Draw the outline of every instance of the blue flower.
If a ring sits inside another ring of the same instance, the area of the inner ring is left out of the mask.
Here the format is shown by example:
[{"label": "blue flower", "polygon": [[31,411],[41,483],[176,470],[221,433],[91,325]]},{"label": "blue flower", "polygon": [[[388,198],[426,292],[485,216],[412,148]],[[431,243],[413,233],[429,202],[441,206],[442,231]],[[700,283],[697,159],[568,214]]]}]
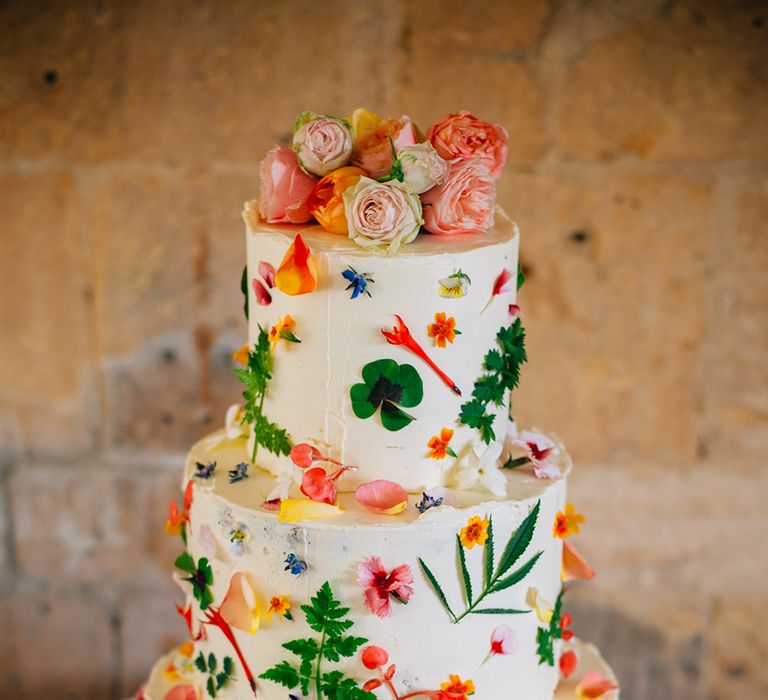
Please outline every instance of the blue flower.
[{"label": "blue flower", "polygon": [[196,471],[195,476],[201,479],[210,479],[214,474],[216,467],[217,463],[215,461],[205,464],[198,462],[196,464]]},{"label": "blue flower", "polygon": [[421,501],[415,506],[421,514],[425,513],[428,509],[435,507],[439,507],[443,502],[443,497],[436,497],[431,496],[425,492],[423,492]]},{"label": "blue flower", "polygon": [[289,572],[295,576],[299,576],[308,569],[305,561],[298,558],[294,553],[290,553],[284,562],[286,565],[284,570]]},{"label": "blue flower", "polygon": [[228,471],[229,479],[229,483],[235,483],[243,480],[249,478],[247,471],[249,466],[246,462],[241,462],[236,465],[235,469],[230,470]]},{"label": "blue flower", "polygon": [[351,299],[355,299],[363,293],[369,297],[372,296],[368,287],[369,283],[374,283],[373,278],[367,273],[359,273],[350,266],[340,274],[350,283],[345,290],[353,289]]}]

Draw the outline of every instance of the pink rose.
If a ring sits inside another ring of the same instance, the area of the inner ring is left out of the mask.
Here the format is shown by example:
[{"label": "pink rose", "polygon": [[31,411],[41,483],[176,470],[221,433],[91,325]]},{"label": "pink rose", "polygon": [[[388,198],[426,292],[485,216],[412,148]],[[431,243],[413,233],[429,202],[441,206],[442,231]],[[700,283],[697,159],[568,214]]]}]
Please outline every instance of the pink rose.
[{"label": "pink rose", "polygon": [[378,179],[389,174],[393,163],[392,159],[391,138],[396,152],[403,148],[416,144],[415,128],[409,117],[404,116],[399,119],[386,119],[377,126],[367,130],[358,136],[353,156],[353,164],[363,170],[373,179]]},{"label": "pink rose", "polygon": [[443,235],[466,233],[487,233],[493,222],[496,191],[494,178],[486,166],[476,159],[455,161],[452,165],[445,183],[426,192],[422,197],[424,228],[432,234]]},{"label": "pink rose", "polygon": [[352,156],[353,142],[349,122],[340,118],[308,112],[303,112],[298,116],[294,130],[292,146],[304,171],[321,177],[348,164]]},{"label": "pink rose", "polygon": [[433,124],[427,132],[427,138],[433,145],[440,156],[447,160],[478,158],[489,168],[495,180],[499,179],[508,156],[508,134],[504,127],[477,119],[470,112],[462,111],[457,114],[447,115]]},{"label": "pink rose", "polygon": [[317,180],[301,170],[295,153],[288,146],[277,146],[266,154],[260,165],[261,184],[259,202],[259,212],[263,220],[269,223],[304,223],[313,219],[306,202]]}]

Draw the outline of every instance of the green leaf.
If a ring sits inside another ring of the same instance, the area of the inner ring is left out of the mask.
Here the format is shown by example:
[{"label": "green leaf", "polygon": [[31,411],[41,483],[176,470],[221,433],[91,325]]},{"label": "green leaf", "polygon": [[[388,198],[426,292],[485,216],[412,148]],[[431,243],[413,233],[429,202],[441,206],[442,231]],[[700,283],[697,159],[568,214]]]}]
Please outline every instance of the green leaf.
[{"label": "green leaf", "polygon": [[196,573],[196,566],[193,558],[187,551],[183,551],[177,558],[174,563],[175,567],[185,572],[192,574]]},{"label": "green leaf", "polygon": [[491,375],[485,375],[479,378],[475,383],[473,393],[473,397],[483,404],[492,403],[498,405],[502,405],[505,395],[505,388],[497,375],[493,374]]},{"label": "green leaf", "polygon": [[530,461],[527,457],[523,457],[515,458],[511,457],[500,467],[506,469],[514,469],[518,467],[526,464]]},{"label": "green leaf", "polygon": [[312,680],[313,669],[312,662],[307,659],[302,660],[299,668],[301,689],[303,694],[307,695],[309,692],[310,681]]},{"label": "green leaf", "polygon": [[461,408],[460,418],[461,422],[470,427],[475,428],[479,428],[485,416],[485,407],[481,401],[473,400],[462,405]]},{"label": "green leaf", "polygon": [[333,637],[327,641],[323,651],[325,658],[330,661],[334,662],[338,662],[341,657],[350,657],[354,655],[358,648],[364,644],[367,640],[361,637],[349,636]]},{"label": "green leaf", "polygon": [[216,698],[216,690],[214,682],[214,676],[209,676],[206,684],[208,693],[212,698]]},{"label": "green leaf", "polygon": [[245,318],[248,319],[249,317],[249,306],[248,283],[248,270],[247,265],[244,266],[241,278],[241,291],[244,296],[244,310]]},{"label": "green leaf", "polygon": [[518,261],[517,286],[518,292],[522,287],[526,281],[526,277],[522,270],[520,263]]},{"label": "green leaf", "polygon": [[207,673],[207,667],[205,657],[201,651],[197,657],[196,656],[195,662],[195,666],[203,673]]},{"label": "green leaf", "polygon": [[424,574],[438,598],[455,623],[456,619],[456,615],[453,612],[441,587],[436,578],[427,565],[420,557],[418,560]]},{"label": "green leaf", "polygon": [[234,671],[234,663],[232,658],[226,655],[223,660],[223,671],[229,676],[233,675]]},{"label": "green leaf", "polygon": [[270,680],[283,686],[290,689],[295,688],[299,683],[299,673],[288,661],[283,661],[272,667],[260,675],[259,678]]},{"label": "green leaf", "polygon": [[484,586],[488,588],[492,580],[494,568],[494,540],[492,514],[488,519],[489,522],[487,532],[488,537],[485,544],[484,557]]},{"label": "green leaf", "polygon": [[396,405],[385,399],[381,406],[381,417],[382,425],[388,430],[394,432],[401,430],[412,422],[415,418],[396,406]]},{"label": "green leaf", "polygon": [[367,384],[359,383],[352,386],[350,390],[350,396],[354,415],[361,419],[366,419],[371,417],[376,411],[378,407],[372,404],[370,400],[371,388]]},{"label": "green leaf", "polygon": [[527,548],[531,540],[535,529],[540,508],[540,500],[537,503],[523,522],[511,536],[503,553],[498,568],[494,577],[497,580],[507,572],[521,556]]},{"label": "green leaf", "polygon": [[221,673],[216,674],[216,685],[217,689],[221,689],[226,684],[229,679],[229,675],[224,672],[219,672]]},{"label": "green leaf", "polygon": [[467,567],[465,551],[458,533],[456,536],[458,555],[464,590],[466,596],[467,604],[471,605],[473,601],[472,584],[470,575]]},{"label": "green leaf", "polygon": [[531,570],[538,560],[542,553],[541,551],[532,557],[521,567],[509,576],[503,579],[498,580],[491,588],[491,592],[498,592],[506,589],[520,582]]},{"label": "green leaf", "polygon": [[420,404],[423,398],[423,383],[421,378],[416,369],[411,364],[403,364],[399,366],[399,384],[403,390],[401,399],[399,404],[407,408],[411,408]]},{"label": "green leaf", "polygon": [[554,645],[552,636],[547,628],[539,627],[537,630],[537,653],[539,657],[539,665],[547,664],[554,667]]},{"label": "green leaf", "polygon": [[316,658],[319,652],[319,648],[317,642],[313,639],[297,639],[284,643],[282,647],[304,659],[312,660]]},{"label": "green leaf", "polygon": [[383,360],[374,361],[365,365],[362,370],[362,376],[364,381],[369,387],[373,387],[382,377],[393,383],[398,383],[400,370],[397,362],[390,359],[381,359]]},{"label": "green leaf", "polygon": [[210,653],[208,657],[208,665],[210,673],[215,673],[217,669],[217,662],[216,658],[213,653]]},{"label": "green leaf", "polygon": [[507,608],[485,608],[483,609],[477,609],[471,610],[472,614],[527,614],[533,611],[529,610],[523,610]]}]

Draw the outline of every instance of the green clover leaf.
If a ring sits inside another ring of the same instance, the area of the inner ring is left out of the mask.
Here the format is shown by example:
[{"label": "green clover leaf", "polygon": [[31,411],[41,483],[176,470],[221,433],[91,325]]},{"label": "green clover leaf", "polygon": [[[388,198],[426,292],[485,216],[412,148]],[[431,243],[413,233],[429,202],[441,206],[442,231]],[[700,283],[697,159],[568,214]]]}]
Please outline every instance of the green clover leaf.
[{"label": "green clover leaf", "polygon": [[389,431],[400,431],[416,418],[404,411],[400,407],[412,408],[420,404],[423,398],[423,383],[417,371],[412,365],[406,364],[400,365],[392,359],[383,359],[366,364],[362,370],[363,383],[353,385],[350,390],[353,412],[360,419],[371,418],[380,407],[382,425]]}]

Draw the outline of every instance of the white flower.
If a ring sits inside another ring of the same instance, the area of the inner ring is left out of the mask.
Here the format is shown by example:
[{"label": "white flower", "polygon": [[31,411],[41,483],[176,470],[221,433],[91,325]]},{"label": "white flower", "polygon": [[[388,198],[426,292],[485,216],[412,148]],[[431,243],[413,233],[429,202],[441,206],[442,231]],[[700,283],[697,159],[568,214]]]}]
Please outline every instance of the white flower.
[{"label": "white flower", "polygon": [[303,477],[303,471],[292,463],[284,468],[277,476],[275,485],[266,498],[267,501],[272,501],[277,499],[284,500],[289,498],[290,489],[293,484],[301,485]]},{"label": "white flower", "polygon": [[232,404],[227,410],[225,418],[225,430],[227,439],[234,440],[247,435],[248,431],[248,425],[242,423],[242,412],[240,404]]},{"label": "white flower", "polygon": [[404,147],[397,153],[397,157],[401,164],[404,176],[404,183],[414,194],[422,194],[435,186],[445,183],[449,170],[449,164],[441,157],[429,142]]},{"label": "white flower", "polygon": [[250,535],[248,527],[245,523],[238,523],[230,532],[230,552],[236,556],[240,556],[246,552],[246,544],[250,539]]},{"label": "white flower", "polygon": [[481,442],[475,442],[463,452],[456,464],[455,484],[460,489],[464,490],[472,488],[478,483],[495,496],[502,497],[507,495],[507,480],[499,467],[499,460],[501,456],[503,447],[502,442],[493,442],[487,446]]}]

